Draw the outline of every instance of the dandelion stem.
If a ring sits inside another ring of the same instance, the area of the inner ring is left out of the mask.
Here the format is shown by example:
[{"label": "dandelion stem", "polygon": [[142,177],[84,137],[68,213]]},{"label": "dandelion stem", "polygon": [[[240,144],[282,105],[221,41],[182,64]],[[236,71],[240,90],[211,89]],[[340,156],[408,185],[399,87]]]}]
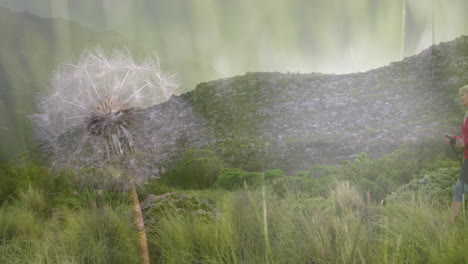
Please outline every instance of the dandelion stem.
[{"label": "dandelion stem", "polygon": [[141,264],[149,264],[149,253],[148,249],[143,216],[140,205],[136,189],[135,183],[131,182],[130,195],[135,226],[137,231],[138,246],[140,261]]}]

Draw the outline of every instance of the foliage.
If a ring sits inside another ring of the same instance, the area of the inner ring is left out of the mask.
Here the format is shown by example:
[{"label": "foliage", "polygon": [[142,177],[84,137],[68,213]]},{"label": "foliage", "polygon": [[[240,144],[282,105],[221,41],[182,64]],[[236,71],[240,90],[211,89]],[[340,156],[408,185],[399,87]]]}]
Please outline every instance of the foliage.
[{"label": "foliage", "polygon": [[[71,208],[87,204],[90,200],[94,200],[100,203],[111,203],[116,200],[120,201],[125,199],[126,195],[119,192],[109,191],[107,189],[116,190],[120,189],[111,187],[117,182],[109,178],[114,177],[112,171],[94,168],[68,169],[51,169],[32,164],[26,164],[22,167],[18,167],[8,163],[0,165],[0,180],[2,183],[0,186],[0,205],[16,199],[28,199],[33,207],[42,203],[45,208],[41,209],[48,214],[55,205],[64,205]],[[82,179],[95,179],[86,182]],[[87,177],[91,173],[96,177]]]},{"label": "foliage", "polygon": [[392,202],[406,200],[410,200],[415,195],[425,197],[443,202],[450,201],[453,195],[453,190],[459,175],[460,168],[452,167],[450,168],[441,168],[435,171],[423,173],[422,178],[414,179],[408,183],[399,187],[396,191],[391,193],[386,199],[387,201]]},{"label": "foliage", "polygon": [[155,178],[151,178],[153,179],[148,180],[144,186],[139,190],[138,194],[140,199],[146,199],[147,196],[151,194],[156,195],[160,195],[174,191],[174,188],[170,187],[163,183],[161,179]]},{"label": "foliage", "polygon": [[381,259],[386,259],[390,262],[395,263],[467,263],[468,259],[467,255],[462,253],[464,251],[466,238],[468,232],[463,223],[455,223],[448,220],[449,209],[439,203],[423,197],[412,199],[391,204],[382,208],[376,222],[378,227],[379,237],[377,241],[381,246],[379,249]]},{"label": "foliage", "polygon": [[129,198],[128,193],[124,192],[116,192],[103,189],[90,189],[86,188],[74,192],[70,194],[64,194],[56,197],[53,204],[56,206],[60,206],[72,209],[86,208],[90,205],[95,205],[99,207],[106,206],[106,205],[113,206],[118,206],[123,203],[127,203]]},{"label": "foliage", "polygon": [[215,186],[228,190],[233,190],[241,188],[246,184],[252,188],[256,188],[262,185],[262,181],[263,173],[257,172],[247,172],[239,168],[223,168],[220,173],[218,179],[215,184]]},{"label": "foliage", "polygon": [[457,162],[451,161],[444,157],[433,153],[427,153],[425,149],[419,149],[403,148],[391,154],[379,159],[371,159],[363,153],[353,161],[348,162],[340,167],[339,178],[343,180],[349,179],[354,184],[358,186],[363,190],[370,193],[373,199],[379,201],[383,199],[390,193],[395,190],[400,186],[407,183],[413,179],[419,178],[421,173],[427,170],[433,170],[438,168],[434,166],[458,166]]},{"label": "foliage", "polygon": [[[316,165],[291,177],[279,170],[271,170],[261,173],[221,167],[219,158],[209,151],[188,151],[184,156],[185,160],[215,160],[219,170],[215,188],[186,190],[190,194],[167,193],[178,190],[155,179],[143,186],[142,196],[147,200],[142,204],[153,263],[394,263],[463,263],[468,261],[463,246],[467,232],[460,222],[449,223],[447,203],[459,172],[458,162],[441,157],[431,156],[419,159],[420,150],[403,149],[380,159],[372,159],[363,153],[351,161],[338,165]],[[132,229],[129,201],[124,194],[101,189],[77,188],[73,179],[83,172],[104,176],[109,172],[91,168],[76,170],[51,170],[31,164],[20,167],[5,163],[0,168],[0,180],[5,180],[7,186],[0,185],[1,194],[5,197],[0,208],[0,263],[137,263],[135,239]],[[256,187],[262,186],[262,177],[266,179],[265,194]],[[381,197],[387,197],[388,205],[378,206]],[[178,164],[189,173],[188,165]],[[367,199],[365,193],[372,193],[372,199]]]},{"label": "foliage", "polygon": [[185,152],[177,165],[169,171],[167,176],[164,176],[164,182],[171,186],[187,189],[190,188],[198,189],[207,188],[214,184],[217,179],[222,166],[221,160],[213,151],[207,150],[194,150],[192,149]]},{"label": "foliage", "polygon": [[[0,245],[5,243],[14,239],[22,239],[26,240],[31,239],[31,240],[40,238],[42,233],[43,224],[42,223],[42,218],[35,214],[36,213],[26,206],[4,206],[0,208],[0,232],[2,240],[0,240]],[[19,205],[22,203],[17,203]]]},{"label": "foliage", "polygon": [[[450,223],[446,203],[459,171],[457,163],[438,158],[420,174],[412,175],[413,179],[395,194],[399,198],[384,206],[365,199],[366,188],[356,184],[359,172],[366,177],[368,186],[372,187],[376,178],[372,173],[376,172],[393,178],[393,182],[405,179],[396,173],[409,173],[413,171],[396,166],[385,172],[388,164],[397,164],[398,155],[377,160],[361,155],[351,162],[336,166],[320,165],[299,173],[295,176],[284,176],[276,178],[266,185],[266,194],[255,188],[242,188],[244,181],[250,186],[261,185],[263,173],[252,173],[237,169],[222,169],[215,188],[189,191],[190,195],[173,193],[158,196],[150,195],[143,205],[150,249],[153,263],[390,263],[463,263],[468,261],[463,246],[467,232],[461,222]],[[120,193],[102,190],[74,189],[52,195],[49,186],[50,181],[40,177],[54,178],[70,171],[53,171],[32,167],[41,172],[27,176],[23,172],[15,175],[19,178],[1,176],[10,181],[19,180],[15,192],[0,208],[0,263],[138,263],[137,252],[131,221],[131,212],[128,200]],[[173,190],[156,180],[147,184],[147,193]],[[22,171],[10,166],[6,171]],[[282,187],[283,194],[279,196],[278,186]],[[448,167],[434,170],[435,165]],[[413,192],[425,195],[405,195]],[[341,181],[346,175],[350,181]]]},{"label": "foliage", "polygon": [[215,184],[218,187],[220,187],[227,190],[232,190],[236,189],[241,188],[241,187],[243,183],[243,178],[244,172],[242,169],[238,168],[222,168]]},{"label": "foliage", "polygon": [[[386,193],[393,189],[398,180],[397,177],[405,176],[408,177],[413,177],[416,172],[409,163],[409,168],[403,166],[399,167],[395,167],[388,169],[388,164],[393,161],[384,159],[374,160],[370,159],[365,153],[361,153],[355,160],[344,164],[339,169],[339,174],[338,178],[341,180],[348,180],[359,187],[363,190],[368,191],[376,198],[379,200],[383,198]],[[409,171],[409,175],[405,170]]]},{"label": "foliage", "polygon": [[128,206],[122,206],[114,208],[108,205],[98,206],[95,204],[91,204],[77,211],[65,211],[65,216],[63,235],[69,251],[75,258],[80,259],[86,263],[136,263],[136,238],[131,223],[131,214]]},{"label": "foliage", "polygon": [[[233,192],[226,192],[222,199],[217,200],[217,206],[224,215],[219,221],[209,223],[178,214],[162,218],[148,236],[155,254],[155,263],[327,263],[463,263],[467,261],[463,241],[468,232],[460,223],[450,223],[447,208],[439,203],[423,199],[418,199],[396,203],[382,207],[364,200],[361,192],[349,182],[340,182],[327,191],[328,195],[319,199],[297,199],[290,193],[285,200],[269,196],[263,205],[261,192],[240,190]],[[266,211],[267,229],[262,217]],[[265,243],[265,229],[268,234],[268,243]]]},{"label": "foliage", "polygon": [[430,153],[430,148],[408,145],[384,157],[377,159],[373,159],[362,153],[353,160],[339,165],[317,165],[313,166],[307,171],[302,171],[298,172],[296,177],[286,177],[282,178],[273,185],[276,194],[282,197],[286,189],[296,192],[302,192],[311,196],[325,195],[326,191],[334,181],[349,181],[362,190],[368,193],[374,201],[381,201],[389,194],[394,191],[400,186],[420,177],[421,173],[436,170],[439,168],[459,166],[457,162],[436,154]]},{"label": "foliage", "polygon": [[153,195],[149,195],[141,205],[142,210],[145,217],[145,224],[150,226],[157,223],[162,217],[166,217],[175,214],[191,215],[199,217],[206,220],[216,220],[219,216],[218,211],[209,200],[199,198],[193,195],[175,193],[171,192],[159,196]]},{"label": "foliage", "polygon": [[17,198],[20,193],[29,189],[30,188],[34,188],[45,192],[46,199],[50,202],[55,197],[73,192],[73,185],[68,178],[66,173],[57,173],[47,168],[35,165],[36,164],[29,164],[23,167],[16,167],[10,164],[6,163],[0,166],[0,205],[6,202],[7,200]]},{"label": "foliage", "polygon": [[[51,202],[42,191],[32,188],[18,194],[19,199],[14,199],[0,207],[0,263],[138,263],[136,242],[131,219],[131,211],[128,202],[114,198],[112,202],[104,201],[98,192],[89,192],[81,198],[74,196],[68,198],[82,201],[72,208],[63,206],[60,202],[55,202],[52,208],[43,201]],[[44,208],[49,208],[49,214],[44,214]]]},{"label": "foliage", "polygon": [[245,172],[243,175],[243,179],[245,183],[248,186],[253,188],[257,188],[261,186],[262,185],[262,181],[263,173],[257,172]]},{"label": "foliage", "polygon": [[98,190],[103,189],[118,191],[126,190],[126,187],[128,187],[128,182],[130,181],[131,175],[124,170],[120,170],[110,167],[106,168],[86,167],[78,168],[57,169],[59,173],[66,175],[73,184],[79,188],[92,189]]},{"label": "foliage", "polygon": [[312,197],[325,196],[327,191],[332,184],[335,180],[332,176],[316,178],[318,177],[288,177],[282,178],[276,181],[273,185],[273,193],[279,197],[285,198],[287,192],[296,193],[302,193],[308,197]]},{"label": "foliage", "polygon": [[279,169],[272,169],[274,170],[269,170],[265,171],[264,175],[265,179],[265,181],[269,182],[270,181],[274,180],[274,179],[286,177],[286,173],[283,171]]}]

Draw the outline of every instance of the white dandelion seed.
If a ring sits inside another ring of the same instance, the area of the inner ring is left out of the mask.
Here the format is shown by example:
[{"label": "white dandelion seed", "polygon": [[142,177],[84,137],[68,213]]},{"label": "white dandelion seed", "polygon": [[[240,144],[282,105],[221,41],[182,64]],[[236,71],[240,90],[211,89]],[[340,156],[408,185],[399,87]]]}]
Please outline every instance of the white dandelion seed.
[{"label": "white dandelion seed", "polygon": [[[52,163],[58,167],[82,167],[105,168],[119,166],[128,166],[137,162],[128,159],[131,153],[137,153],[139,147],[146,145],[134,136],[136,131],[142,128],[138,121],[141,110],[168,100],[177,91],[178,85],[174,76],[163,73],[157,59],[147,59],[142,63],[137,63],[127,50],[123,51],[113,51],[109,57],[100,49],[83,52],[76,64],[69,63],[63,64],[51,75],[51,91],[47,94],[38,98],[37,106],[39,112],[31,116],[35,125],[38,137],[45,143],[51,155]],[[145,179],[135,179],[139,185]]]}]

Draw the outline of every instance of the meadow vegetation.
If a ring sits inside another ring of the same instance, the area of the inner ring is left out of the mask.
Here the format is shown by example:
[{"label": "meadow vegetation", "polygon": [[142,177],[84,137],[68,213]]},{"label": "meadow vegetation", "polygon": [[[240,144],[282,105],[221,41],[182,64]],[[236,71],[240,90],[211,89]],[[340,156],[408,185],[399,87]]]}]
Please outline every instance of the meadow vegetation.
[{"label": "meadow vegetation", "polygon": [[[152,263],[468,263],[468,257],[465,250],[467,231],[463,216],[452,223],[449,219],[449,206],[453,188],[459,172],[459,164],[441,151],[442,155],[408,146],[380,159],[372,159],[363,153],[351,161],[338,165],[318,165],[291,175],[274,168],[259,172],[246,171],[242,168],[224,168],[219,158],[209,151],[191,151],[166,174],[171,176],[164,181],[153,179],[139,190],[144,211]],[[138,263],[136,236],[132,222],[130,203],[126,193],[113,189],[101,189],[76,183],[78,171],[52,170],[31,162],[20,166],[9,163],[0,166],[0,263]]]}]

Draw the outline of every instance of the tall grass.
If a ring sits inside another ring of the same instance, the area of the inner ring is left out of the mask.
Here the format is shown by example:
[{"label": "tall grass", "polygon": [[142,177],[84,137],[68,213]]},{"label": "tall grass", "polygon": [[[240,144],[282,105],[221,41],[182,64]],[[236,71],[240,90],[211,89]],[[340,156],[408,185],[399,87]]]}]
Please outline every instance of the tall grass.
[{"label": "tall grass", "polygon": [[135,236],[132,225],[130,205],[123,200],[115,201],[111,204],[102,201],[99,193],[94,200],[89,193],[86,199],[75,197],[79,201],[70,203],[81,206],[68,207],[62,204],[47,210],[44,193],[30,187],[27,191],[20,192],[17,199],[0,207],[0,263],[138,263],[138,259]]},{"label": "tall grass", "polygon": [[64,216],[65,220],[63,234],[63,239],[67,245],[71,254],[82,263],[137,263],[135,244],[136,245],[135,235],[131,226],[131,213],[128,206],[121,206],[114,208],[107,205],[98,207],[96,204],[92,204],[87,208],[75,211],[66,211]]},{"label": "tall grass", "polygon": [[385,234],[385,249],[389,258],[385,259],[387,263],[468,263],[468,255],[464,253],[466,252],[466,239],[468,232],[462,221],[453,224],[449,219],[448,215],[449,209],[442,204],[423,198],[392,204],[382,209],[378,224],[383,234]]},{"label": "tall grass", "polygon": [[[152,263],[468,263],[468,259],[465,248],[468,232],[461,218],[455,223],[450,222],[448,205],[439,199],[429,199],[425,196],[415,196],[382,206],[375,203],[349,182],[335,183],[319,197],[309,197],[301,190],[287,189],[281,197],[275,196],[271,186],[259,189],[246,188],[235,191],[228,191],[216,189],[183,191],[215,202],[221,217],[211,219],[189,214],[180,214],[176,211],[162,215],[154,224],[147,226]],[[70,192],[52,196],[47,192],[32,185],[18,188],[13,197],[5,200],[0,208],[0,263],[138,263],[138,256],[129,203],[125,195],[103,191],[84,190],[74,194]]]},{"label": "tall grass", "polygon": [[[449,221],[447,205],[421,197],[382,206],[369,203],[359,191],[347,181],[335,185],[322,200],[314,200],[315,205],[306,200],[297,199],[295,194],[288,194],[285,199],[277,199],[268,191],[246,189],[233,192],[215,190],[191,191],[215,201],[223,215],[215,221],[193,215],[172,213],[164,216],[152,226],[148,226],[152,263],[464,263],[468,262],[465,250],[467,232],[462,220],[454,223]],[[44,193],[31,188],[18,194],[18,199],[0,207],[0,263],[138,263],[135,235],[132,228],[130,207],[126,200],[115,200],[111,203],[106,202],[101,193],[88,193],[71,207],[61,205],[44,211]]]},{"label": "tall grass", "polygon": [[[290,199],[279,199],[266,193],[264,206],[261,191],[240,190],[235,192],[227,192],[216,202],[224,216],[217,221],[209,221],[175,214],[166,216],[153,226],[148,227],[154,263],[464,263],[468,261],[464,248],[467,232],[462,223],[450,223],[448,216],[449,208],[443,204],[423,198],[383,206],[371,203],[361,192],[347,182],[336,183],[328,193],[327,198],[318,201],[323,204],[307,208],[292,205],[303,201]],[[268,237],[264,234],[265,229],[263,215],[265,205],[267,209]],[[209,191],[202,191],[200,195],[207,195]],[[296,197],[293,193],[288,197]]]}]

